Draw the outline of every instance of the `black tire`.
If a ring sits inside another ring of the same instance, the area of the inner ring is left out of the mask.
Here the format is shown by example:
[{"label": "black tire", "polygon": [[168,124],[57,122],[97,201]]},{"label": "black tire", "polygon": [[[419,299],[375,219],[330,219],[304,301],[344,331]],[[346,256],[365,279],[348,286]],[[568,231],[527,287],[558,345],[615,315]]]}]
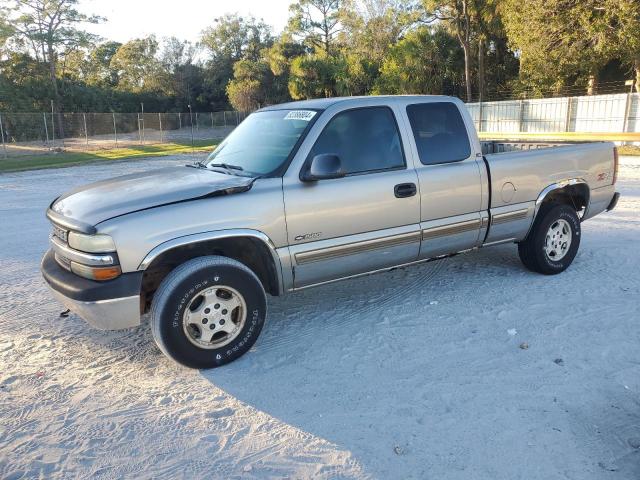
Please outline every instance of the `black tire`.
[{"label": "black tire", "polygon": [[[192,259],[177,267],[163,280],[154,296],[151,307],[151,325],[153,337],[160,350],[171,359],[187,367],[202,369],[213,368],[229,363],[246,353],[256,341],[262,329],[266,316],[266,297],[264,289],[260,281],[253,271],[240,262],[225,257],[215,256],[208,256]],[[195,345],[187,336],[183,327],[183,315],[190,302],[199,291],[213,285],[224,285],[236,290],[243,298],[246,305],[246,315],[243,327],[231,342],[219,348],[202,348]]]},{"label": "black tire", "polygon": [[[552,275],[560,273],[567,269],[576,256],[580,244],[581,224],[575,210],[571,207],[563,204],[549,203],[541,206],[531,230],[526,239],[518,244],[518,253],[523,264],[530,270],[541,274]],[[549,257],[545,250],[546,236],[551,226],[559,220],[566,220],[571,230],[571,242],[565,255],[557,261]]]}]

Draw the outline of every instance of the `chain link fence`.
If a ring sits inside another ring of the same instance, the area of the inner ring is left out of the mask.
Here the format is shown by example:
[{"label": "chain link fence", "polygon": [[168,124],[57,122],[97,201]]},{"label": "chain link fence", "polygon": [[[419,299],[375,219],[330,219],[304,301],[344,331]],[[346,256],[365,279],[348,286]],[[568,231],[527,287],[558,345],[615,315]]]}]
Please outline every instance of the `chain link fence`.
[{"label": "chain link fence", "polygon": [[[158,113],[0,113],[0,138],[2,145],[0,156],[34,155],[62,151],[93,151],[168,143],[194,145],[221,140],[249,114],[236,111],[214,112]],[[640,94],[635,93],[498,101],[466,104],[479,132],[500,134],[517,133],[551,134],[558,133],[590,133],[600,134],[611,133],[632,134],[634,144],[640,133]]]},{"label": "chain link fence", "polygon": [[156,113],[0,113],[0,136],[1,144],[0,156],[36,155],[63,151],[93,151],[170,143],[197,145],[221,140],[246,117],[247,113],[232,111],[218,112]]}]

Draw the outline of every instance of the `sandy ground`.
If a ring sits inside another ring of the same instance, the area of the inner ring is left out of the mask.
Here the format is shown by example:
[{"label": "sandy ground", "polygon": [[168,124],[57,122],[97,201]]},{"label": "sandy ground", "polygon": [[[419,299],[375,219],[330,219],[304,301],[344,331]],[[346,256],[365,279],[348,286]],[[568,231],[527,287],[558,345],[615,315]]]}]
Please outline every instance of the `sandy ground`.
[{"label": "sandy ground", "polygon": [[623,196],[617,209],[584,223],[581,249],[570,270],[550,278],[530,273],[521,266],[514,246],[504,245],[441,261],[327,286],[271,301],[268,323],[253,350],[238,361],[215,371],[191,371],[173,364],[156,349],[146,324],[132,331],[96,332],[75,316],[58,318],[62,307],[52,300],[38,273],[39,259],[47,247],[48,225],[43,214],[47,203],[61,192],[79,184],[118,174],[184,161],[178,157],[144,161],[0,175],[0,478],[241,478],[528,479],[639,479],[640,471],[640,158],[623,158],[618,187]]}]

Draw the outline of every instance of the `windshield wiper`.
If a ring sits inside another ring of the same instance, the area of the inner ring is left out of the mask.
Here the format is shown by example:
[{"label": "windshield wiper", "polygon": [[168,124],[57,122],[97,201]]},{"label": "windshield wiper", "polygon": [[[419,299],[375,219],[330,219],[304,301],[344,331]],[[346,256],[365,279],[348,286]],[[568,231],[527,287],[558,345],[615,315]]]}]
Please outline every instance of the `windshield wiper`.
[{"label": "windshield wiper", "polygon": [[192,164],[185,165],[192,168],[207,169],[210,167],[214,167],[223,168],[228,171],[233,170],[240,171],[244,171],[243,167],[235,165],[224,163],[220,163],[208,164],[208,165],[200,161],[197,161]]},{"label": "windshield wiper", "polygon": [[243,167],[236,165],[225,163],[213,163],[208,165],[211,167],[221,167],[229,170],[230,169],[234,170],[243,171]]}]

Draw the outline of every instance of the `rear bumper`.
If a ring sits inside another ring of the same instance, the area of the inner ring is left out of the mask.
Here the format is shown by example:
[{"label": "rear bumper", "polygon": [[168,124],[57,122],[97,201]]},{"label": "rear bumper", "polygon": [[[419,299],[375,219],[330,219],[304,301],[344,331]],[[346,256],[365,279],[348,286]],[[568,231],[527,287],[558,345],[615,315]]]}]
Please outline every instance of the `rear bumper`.
[{"label": "rear bumper", "polygon": [[124,274],[116,279],[104,282],[98,282],[82,278],[64,269],[56,262],[51,249],[45,255],[42,261],[41,270],[43,277],[59,302],[82,318],[93,327],[104,330],[114,330],[134,327],[140,325],[140,289],[142,278],[142,272],[135,272]]},{"label": "rear bumper", "polygon": [[615,192],[615,193],[606,209],[606,211],[610,211],[614,209],[616,206],[620,197],[620,193],[619,192]]}]

